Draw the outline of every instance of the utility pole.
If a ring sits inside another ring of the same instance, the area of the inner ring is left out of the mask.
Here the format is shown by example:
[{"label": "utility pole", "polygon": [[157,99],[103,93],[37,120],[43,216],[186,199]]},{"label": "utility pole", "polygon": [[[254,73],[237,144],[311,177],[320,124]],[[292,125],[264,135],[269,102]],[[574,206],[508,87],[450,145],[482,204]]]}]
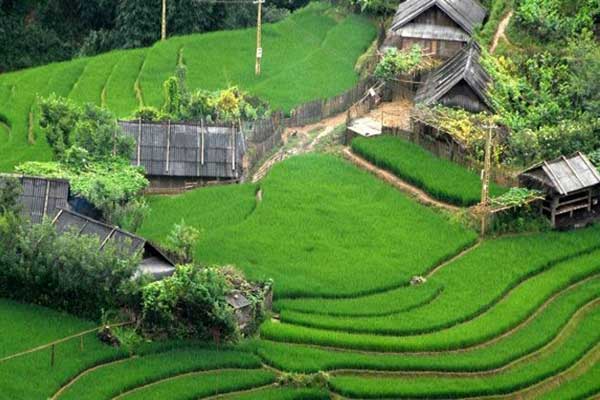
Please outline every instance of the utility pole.
[{"label": "utility pole", "polygon": [[261,61],[263,53],[262,44],[262,5],[266,0],[257,0],[252,3],[258,4],[257,28],[257,41],[256,58],[256,62],[255,71],[257,77],[261,74]]},{"label": "utility pole", "polygon": [[161,41],[165,41],[167,37],[167,0],[162,0],[162,14],[161,35]]},{"label": "utility pole", "polygon": [[481,205],[482,210],[481,233],[485,236],[487,228],[488,208],[490,201],[489,190],[491,178],[492,160],[492,152],[493,130],[496,126],[490,125],[485,127],[488,128],[488,132],[486,140],[484,168],[482,175],[482,184]]}]

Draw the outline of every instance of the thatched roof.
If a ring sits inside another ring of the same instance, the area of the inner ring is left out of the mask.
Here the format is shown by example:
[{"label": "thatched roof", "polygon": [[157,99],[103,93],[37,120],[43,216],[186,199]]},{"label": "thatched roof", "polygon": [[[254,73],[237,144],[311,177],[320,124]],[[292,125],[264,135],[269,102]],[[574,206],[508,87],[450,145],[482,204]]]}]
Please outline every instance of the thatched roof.
[{"label": "thatched roof", "polygon": [[432,105],[438,103],[445,104],[444,96],[448,95],[453,89],[464,82],[484,105],[489,109],[493,108],[488,96],[488,88],[491,81],[491,77],[480,64],[481,50],[473,40],[467,47],[459,52],[427,77],[426,81],[419,89],[415,97],[415,103],[420,103],[426,105]]},{"label": "thatched roof", "polygon": [[486,14],[485,8],[476,0],[406,0],[400,4],[394,18],[391,29],[394,32],[398,31],[417,17],[433,7],[437,7],[441,10],[460,26],[464,31],[470,35],[474,34],[474,29],[484,21]]},{"label": "thatched roof", "polygon": [[186,123],[153,123],[134,121],[119,123],[126,135],[131,136],[136,142],[136,148],[131,160],[133,165],[143,166],[148,176],[193,177],[212,179],[236,179],[241,177],[243,170],[242,163],[245,152],[245,142],[243,133],[236,126],[211,126],[201,123],[196,124]]},{"label": "thatched roof", "polygon": [[596,186],[600,185],[600,174],[586,156],[580,153],[578,153],[570,157],[562,156],[552,161],[545,161],[529,168],[520,175],[534,180],[562,195],[566,195]]},{"label": "thatched roof", "polygon": [[8,178],[17,178],[20,182],[22,186],[22,191],[19,197],[19,201],[22,208],[22,215],[33,223],[40,223],[46,218],[53,219],[59,211],[59,208],[68,208],[69,188],[70,190],[69,181],[61,179],[51,179],[39,177],[16,175],[2,175],[0,178],[0,185],[2,185],[4,180]]},{"label": "thatched roof", "polygon": [[59,234],[63,234],[69,232],[73,232],[79,235],[88,235],[97,237],[100,243],[99,252],[109,243],[131,256],[142,255],[143,259],[138,271],[150,274],[158,278],[172,274],[174,270],[174,263],[169,260],[161,251],[141,237],[135,235],[113,226],[108,225],[101,222],[69,210],[61,209],[52,222]]}]

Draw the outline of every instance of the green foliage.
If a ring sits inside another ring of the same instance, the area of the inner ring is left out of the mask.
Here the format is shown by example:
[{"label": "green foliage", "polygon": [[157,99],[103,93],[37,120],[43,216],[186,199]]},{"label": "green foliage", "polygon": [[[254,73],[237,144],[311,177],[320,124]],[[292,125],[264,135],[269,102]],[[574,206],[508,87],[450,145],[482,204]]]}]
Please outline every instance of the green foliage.
[{"label": "green foliage", "polygon": [[86,199],[102,212],[105,219],[109,222],[135,231],[141,224],[148,211],[144,201],[139,197],[149,183],[141,169],[130,165],[128,161],[117,159],[99,162],[91,162],[86,159],[75,161],[66,156],[64,163],[53,162],[47,163],[30,162],[21,165],[16,169],[21,173],[29,175],[68,179],[73,193]]},{"label": "green foliage", "polygon": [[172,231],[169,234],[166,239],[167,248],[177,257],[179,263],[184,264],[190,263],[194,261],[194,252],[200,236],[200,232],[195,228],[186,224],[183,219],[179,224],[175,224]]},{"label": "green foliage", "polygon": [[588,156],[591,162],[600,170],[600,150],[596,150],[596,151],[591,152]]},{"label": "green foliage", "polygon": [[307,375],[308,374],[289,373],[285,373],[279,376],[277,380],[277,383],[282,386],[287,386],[299,388],[313,387],[314,388],[326,388],[330,379],[329,375],[323,372],[318,372],[318,373]]},{"label": "green foliage", "polygon": [[4,177],[0,175],[0,215],[12,213],[17,215],[20,211],[19,197],[22,191],[22,187],[18,178],[9,176]]},{"label": "green foliage", "polygon": [[531,202],[532,200],[541,199],[543,198],[543,193],[537,190],[530,189],[524,188],[517,188],[513,187],[503,194],[499,196],[492,198],[491,202],[494,206],[501,207],[521,207]]},{"label": "green foliage", "polygon": [[79,110],[73,103],[66,100],[53,94],[50,97],[39,99],[39,104],[41,113],[40,120],[40,126],[45,132],[46,138],[53,151],[55,158],[60,158],[64,153],[73,144],[72,131],[79,117]]},{"label": "green foliage", "polygon": [[[450,161],[438,158],[421,147],[399,138],[387,136],[372,138],[355,138],[352,143],[352,149],[378,166],[391,171],[398,176],[418,186],[437,199],[461,206],[471,206],[477,204],[481,197],[481,182],[478,174]],[[495,195],[501,194],[505,189],[492,184],[491,193]]]},{"label": "green foliage", "polygon": [[129,158],[133,150],[134,145],[132,139],[123,135],[114,115],[109,111],[87,102],[81,109],[68,99],[52,95],[48,98],[40,100],[41,117],[40,125],[44,130],[49,144],[53,150],[56,159],[62,159],[66,151],[76,145],[87,152],[87,158],[100,161],[115,157]]},{"label": "green foliage", "polygon": [[421,47],[414,44],[410,50],[398,50],[395,48],[388,49],[380,61],[375,70],[374,75],[378,78],[384,80],[391,80],[395,79],[402,74],[410,74],[416,72],[419,68],[422,58],[422,51]]},{"label": "green foliage", "polygon": [[[1,238],[4,250],[0,256],[0,295],[7,297],[48,306],[83,316],[99,317],[102,309],[110,309],[122,305],[125,297],[131,288],[130,281],[140,261],[138,257],[110,244],[105,245],[101,252],[99,239],[92,236],[79,236],[74,233],[58,235],[52,225],[45,223],[40,225],[23,224]],[[10,244],[11,248],[5,245]]]},{"label": "green foliage", "polygon": [[236,338],[237,332],[233,312],[226,302],[226,296],[232,289],[219,271],[215,268],[202,268],[191,265],[179,265],[172,276],[150,284],[143,288],[143,322],[146,330],[155,333],[165,333],[172,336],[184,338],[195,338],[223,340],[231,340]]}]

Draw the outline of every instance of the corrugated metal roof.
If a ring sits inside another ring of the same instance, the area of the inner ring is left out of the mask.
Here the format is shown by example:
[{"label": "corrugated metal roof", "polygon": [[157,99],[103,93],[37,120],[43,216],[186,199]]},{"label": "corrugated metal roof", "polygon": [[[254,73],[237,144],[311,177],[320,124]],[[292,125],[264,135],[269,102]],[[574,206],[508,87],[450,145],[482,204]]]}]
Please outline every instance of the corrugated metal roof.
[{"label": "corrugated metal roof", "polygon": [[401,28],[429,9],[436,6],[446,14],[470,35],[474,34],[474,29],[484,21],[486,14],[486,10],[480,3],[475,0],[406,0],[400,4],[393,20],[391,31],[395,31]]},{"label": "corrugated metal roof", "polygon": [[525,176],[529,175],[533,176],[542,172],[546,177],[542,181],[553,188],[557,192],[562,195],[566,195],[598,185],[600,185],[600,174],[585,155],[578,153],[570,157],[562,156],[552,161],[540,163],[523,172]]},{"label": "corrugated metal roof", "polygon": [[68,180],[58,179],[52,179],[37,177],[18,175],[2,175],[0,178],[0,185],[3,185],[3,178],[11,177],[19,179],[22,186],[22,191],[19,197],[19,201],[22,207],[22,215],[33,223],[40,223],[46,218],[53,219],[59,211],[59,208],[69,208],[68,201],[70,187]]},{"label": "corrugated metal roof", "polygon": [[463,81],[467,84],[486,106],[491,109],[493,108],[487,93],[491,78],[479,62],[481,54],[479,46],[472,40],[467,47],[463,49],[432,73],[428,77],[425,82],[419,89],[415,97],[415,103],[421,103],[427,105],[432,105],[439,102],[450,90]]},{"label": "corrugated metal roof", "polygon": [[245,153],[245,140],[243,132],[233,126],[208,126],[203,123],[194,124],[174,123],[153,123],[134,121],[121,121],[119,123],[125,134],[132,137],[136,142],[136,149],[131,160],[133,165],[143,166],[149,176],[198,177],[205,178],[236,179],[242,176],[243,170],[243,157]]},{"label": "corrugated metal roof", "polygon": [[248,306],[251,305],[250,301],[242,294],[238,291],[234,291],[229,295],[227,297],[227,301],[229,305],[235,309],[240,309]]},{"label": "corrugated metal roof", "polygon": [[96,236],[99,240],[100,245],[98,250],[102,250],[109,242],[131,255],[137,254],[143,250],[146,243],[144,239],[115,227],[103,223],[72,211],[61,209],[52,222],[59,234],[63,234],[69,232],[73,232],[79,235],[85,235]]}]

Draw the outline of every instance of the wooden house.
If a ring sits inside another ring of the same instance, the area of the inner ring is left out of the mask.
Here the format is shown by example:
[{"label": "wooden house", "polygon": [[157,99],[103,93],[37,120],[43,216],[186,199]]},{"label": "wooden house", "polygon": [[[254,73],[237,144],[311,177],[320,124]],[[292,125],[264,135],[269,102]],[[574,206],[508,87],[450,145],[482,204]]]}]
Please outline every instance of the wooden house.
[{"label": "wooden house", "polygon": [[476,28],[482,24],[486,16],[486,9],[477,0],[406,0],[400,4],[394,18],[383,48],[394,47],[400,49],[408,49],[415,45],[421,46],[428,55],[443,59],[450,58],[469,42]]},{"label": "wooden house", "polygon": [[22,185],[22,189],[18,200],[21,206],[21,211],[24,218],[35,224],[40,223],[46,218],[52,220],[59,211],[59,208],[69,208],[69,198],[70,186],[68,180],[58,179],[50,179],[39,177],[16,175],[1,175],[0,180],[1,186],[3,179],[12,178],[18,179]]},{"label": "wooden house", "polygon": [[570,157],[561,157],[555,160],[538,164],[521,173],[519,177],[520,184],[525,187],[542,191],[545,197],[541,211],[549,218],[554,227],[572,227],[597,219],[600,215],[600,174],[587,157],[580,153],[578,153]]},{"label": "wooden house", "polygon": [[460,51],[436,70],[429,74],[424,83],[418,90],[415,99],[415,103],[430,106],[438,104],[449,107],[462,108],[471,112],[491,111],[493,107],[488,96],[488,90],[491,78],[479,62],[481,54],[479,46],[473,41],[468,46]]},{"label": "wooden house", "polygon": [[136,147],[131,159],[133,165],[143,166],[151,183],[151,190],[157,191],[173,189],[188,189],[212,181],[238,181],[243,175],[243,160],[245,152],[245,141],[243,133],[240,128],[233,125],[227,126],[218,126],[202,123],[151,123],[139,121],[123,122],[119,123],[125,134],[135,139]]},{"label": "wooden house", "polygon": [[97,237],[99,241],[99,252],[103,249],[108,242],[123,250],[131,256],[141,254],[142,260],[137,272],[139,274],[143,273],[148,274],[157,279],[172,275],[175,269],[172,261],[157,248],[142,238],[120,229],[66,209],[60,209],[54,218],[52,222],[59,234],[63,234],[67,232],[73,232],[79,235],[89,235]]}]

